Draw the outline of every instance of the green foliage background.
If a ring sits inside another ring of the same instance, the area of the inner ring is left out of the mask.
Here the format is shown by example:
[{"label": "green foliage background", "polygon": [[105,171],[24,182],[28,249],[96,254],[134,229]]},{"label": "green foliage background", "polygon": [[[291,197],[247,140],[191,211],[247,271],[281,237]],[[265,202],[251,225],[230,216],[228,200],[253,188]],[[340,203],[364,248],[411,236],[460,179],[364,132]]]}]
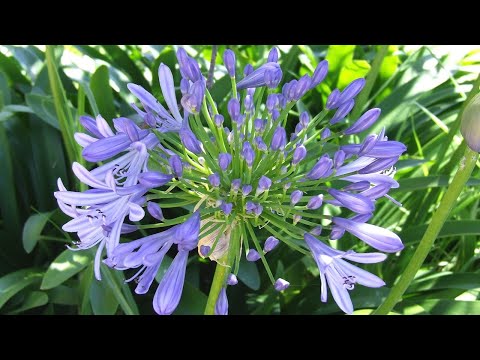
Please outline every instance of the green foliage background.
[{"label": "green foliage background", "polygon": [[[72,252],[65,248],[73,239],[60,228],[68,218],[58,210],[53,195],[58,177],[62,178],[68,189],[83,190],[69,169],[72,161],[84,162],[72,135],[81,129],[77,118],[84,114],[96,115],[100,113],[109,121],[118,116],[135,116],[129,104],[134,100],[126,86],[130,81],[139,84],[161,99],[157,70],[161,61],[173,69],[176,85],[180,78],[175,56],[176,46],[23,46],[0,46],[0,314],[151,314],[152,291],[146,296],[134,295],[121,273],[102,267],[103,283],[93,279],[92,251]],[[312,71],[320,60],[329,59],[330,72],[326,80],[292,110],[293,119],[306,108],[313,114],[321,110],[330,91],[336,87],[343,88],[353,79],[368,75],[375,59],[380,62],[378,75],[364,103],[366,107],[380,106],[383,115],[370,132],[377,132],[386,125],[388,137],[405,143],[409,150],[398,163],[396,178],[402,186],[390,194],[404,204],[401,210],[386,200],[379,200],[372,223],[397,231],[405,244],[405,250],[382,263],[366,267],[385,279],[387,286],[379,289],[356,288],[351,294],[357,313],[368,313],[380,304],[410,259],[465,149],[459,131],[459,112],[468,94],[479,90],[480,46],[372,46],[299,45],[280,47],[284,82]],[[400,314],[480,314],[479,219],[480,179],[477,167],[426,262],[395,311]],[[253,263],[242,263],[239,285],[229,288],[230,314],[321,314],[340,313],[334,302],[321,303],[318,271],[312,259],[281,246],[268,256],[274,271],[293,284],[283,295],[273,290],[262,268]],[[202,314],[215,265],[193,256],[188,267],[184,294],[176,314]],[[243,46],[228,46],[236,51],[241,70],[248,62],[256,66],[264,62],[271,46]],[[227,46],[220,46],[212,95],[219,104],[230,93],[230,82],[220,57]],[[207,73],[212,51],[210,46],[185,46],[186,50],[199,61],[203,73]],[[351,237],[344,236],[342,246],[366,250]],[[170,261],[165,261],[156,277],[161,278]],[[365,109],[355,107],[353,119]]]}]

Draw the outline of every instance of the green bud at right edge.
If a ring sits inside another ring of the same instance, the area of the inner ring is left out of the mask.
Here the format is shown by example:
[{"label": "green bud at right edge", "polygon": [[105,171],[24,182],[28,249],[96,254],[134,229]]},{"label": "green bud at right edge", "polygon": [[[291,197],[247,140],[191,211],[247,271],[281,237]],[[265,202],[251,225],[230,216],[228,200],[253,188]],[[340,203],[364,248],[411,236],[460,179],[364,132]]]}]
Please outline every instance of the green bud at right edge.
[{"label": "green bud at right edge", "polygon": [[465,109],[462,116],[461,127],[461,132],[469,148],[476,152],[480,152],[480,93],[475,95]]}]

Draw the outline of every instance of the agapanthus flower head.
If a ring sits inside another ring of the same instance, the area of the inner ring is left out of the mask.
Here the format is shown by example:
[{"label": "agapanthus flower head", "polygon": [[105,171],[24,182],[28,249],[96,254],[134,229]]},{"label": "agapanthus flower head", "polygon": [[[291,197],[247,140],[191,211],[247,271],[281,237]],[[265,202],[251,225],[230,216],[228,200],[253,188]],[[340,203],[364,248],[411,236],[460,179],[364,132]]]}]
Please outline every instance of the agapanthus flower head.
[{"label": "agapanthus flower head", "polygon": [[[236,55],[230,50],[225,51],[224,60],[233,88],[222,105],[212,98],[199,64],[180,47],[176,53],[182,80],[176,85],[171,69],[165,63],[159,66],[159,80],[165,106],[138,84],[128,84],[129,89],[141,104],[131,104],[144,123],[138,124],[127,118],[114,119],[114,130],[100,115],[95,119],[84,115],[80,121],[88,133],[77,133],[75,137],[88,161],[104,163],[90,171],[75,163],[72,171],[91,188],[81,193],[67,191],[61,182],[55,195],[62,211],[72,218],[63,228],[78,235],[77,250],[98,246],[94,272],[99,279],[101,260],[106,247],[106,265],[118,270],[138,268],[136,293],[142,294],[148,291],[167,253],[176,250],[173,261],[161,280],[154,297],[153,306],[158,314],[171,314],[180,301],[189,253],[197,247],[198,255],[227,267],[231,273],[217,288],[215,313],[228,314],[227,286],[236,284],[241,259],[260,261],[267,268],[272,287],[278,291],[286,290],[291,283],[281,278],[274,278],[267,261],[271,251],[281,243],[303,252],[310,250],[320,270],[322,302],[326,300],[328,284],[334,299],[343,311],[351,314],[353,306],[348,295],[356,283],[370,287],[383,286],[383,280],[350,264],[346,260],[364,263],[384,261],[385,255],[378,253],[360,254],[350,250],[344,252],[330,248],[325,242],[351,235],[380,251],[394,253],[404,248],[400,238],[389,230],[369,223],[381,197],[401,205],[387,193],[400,185],[393,179],[395,164],[406,149],[405,144],[387,139],[384,128],[379,134],[366,134],[358,144],[351,135],[367,131],[380,116],[380,109],[369,109],[357,119],[350,118],[356,98],[365,85],[364,79],[356,79],[342,90],[334,89],[327,98],[324,112],[310,115],[306,110],[292,117],[291,109],[326,78],[328,61],[320,61],[314,71],[288,81],[279,89],[283,73],[278,62],[278,50],[273,47],[265,64],[245,66],[243,79],[236,83]],[[133,241],[120,243],[120,234],[134,232],[138,227],[124,222],[143,220],[145,208],[164,230],[150,229],[151,234]],[[175,219],[162,212],[178,203]],[[181,99],[176,98],[175,87],[180,86]],[[192,209],[192,213],[185,215],[185,209]]]}]

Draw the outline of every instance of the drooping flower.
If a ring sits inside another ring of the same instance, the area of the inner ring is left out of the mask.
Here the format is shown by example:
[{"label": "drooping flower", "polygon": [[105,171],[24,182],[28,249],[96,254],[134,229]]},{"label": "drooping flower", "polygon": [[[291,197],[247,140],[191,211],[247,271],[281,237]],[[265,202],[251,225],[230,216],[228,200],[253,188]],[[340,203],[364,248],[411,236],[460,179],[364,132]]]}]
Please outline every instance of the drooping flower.
[{"label": "drooping flower", "polygon": [[171,314],[175,309],[180,301],[184,282],[188,253],[197,246],[200,227],[200,212],[195,212],[188,220],[165,231],[123,244],[117,246],[104,262],[110,267],[120,270],[141,268],[130,280],[137,279],[137,286],[135,290],[136,294],[143,294],[148,291],[168,250],[176,243],[179,251],[160,282],[155,294],[153,302],[154,309],[158,314],[165,315]]},{"label": "drooping flower", "polygon": [[304,238],[320,271],[321,287],[321,298],[322,302],[327,302],[327,284],[335,301],[338,305],[345,313],[349,314],[353,313],[353,305],[350,298],[349,291],[353,291],[356,283],[365,286],[375,288],[385,285],[384,281],[378,277],[345,261],[348,260],[363,263],[376,263],[386,260],[386,255],[379,253],[367,253],[363,254],[357,253],[351,250],[345,252],[331,248],[308,233],[305,233]]}]

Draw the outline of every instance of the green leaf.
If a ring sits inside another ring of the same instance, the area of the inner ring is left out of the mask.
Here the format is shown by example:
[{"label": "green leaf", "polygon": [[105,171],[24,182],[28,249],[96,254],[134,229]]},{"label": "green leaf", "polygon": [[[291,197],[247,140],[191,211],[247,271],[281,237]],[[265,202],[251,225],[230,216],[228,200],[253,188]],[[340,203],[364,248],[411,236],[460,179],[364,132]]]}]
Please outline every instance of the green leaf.
[{"label": "green leaf", "polygon": [[103,47],[112,59],[112,64],[118,69],[129,75],[131,81],[143,87],[148,91],[151,90],[149,82],[145,78],[140,70],[135,63],[130,58],[127,52],[116,45],[103,45]]},{"label": "green leaf", "polygon": [[226,75],[220,79],[215,81],[210,91],[212,97],[217,103],[221,103],[225,98],[231,90],[232,86],[231,85],[231,80],[229,76],[230,75]]},{"label": "green leaf", "polygon": [[74,251],[67,249],[62,252],[50,265],[45,274],[40,288],[44,290],[53,288],[67,280],[85,268],[92,260],[92,254],[87,251]]},{"label": "green leaf", "polygon": [[67,152],[68,158],[71,163],[75,161],[81,161],[78,153],[78,148],[74,140],[73,133],[75,132],[76,128],[74,121],[74,114],[70,109],[70,104],[66,96],[64,88],[55,62],[54,53],[54,47],[51,45],[47,45],[45,54],[48,71],[49,84],[53,97],[56,115],[61,132],[64,144]]},{"label": "green leaf", "polygon": [[127,291],[129,292],[128,286],[123,279],[123,275],[120,276],[118,271],[113,270],[105,266],[102,266],[101,269],[102,278],[112,291],[115,297],[125,314],[130,315],[138,315],[139,313],[136,304],[133,300],[131,296],[126,295]]},{"label": "green leaf", "polygon": [[118,308],[118,302],[115,297],[112,291],[105,283],[98,281],[94,279],[91,284],[90,291],[90,301],[94,315],[114,315]]},{"label": "green leaf", "polygon": [[22,105],[18,105],[10,104],[12,105],[8,105],[4,106],[3,110],[15,113],[15,112],[28,113],[33,113],[32,109],[31,109],[27,106]]},{"label": "green leaf", "polygon": [[43,229],[48,221],[53,212],[54,211],[46,213],[36,214],[31,215],[27,220],[23,228],[22,240],[24,249],[28,254],[32,251],[40,238]]},{"label": "green leaf", "polygon": [[60,285],[47,291],[49,298],[50,303],[62,305],[67,305],[74,306],[78,305],[79,300],[79,296],[77,288],[72,288],[64,285]]},{"label": "green leaf", "polygon": [[0,308],[13,296],[28,286],[40,280],[43,274],[39,269],[31,268],[27,269],[23,269],[6,275],[0,278]]},{"label": "green leaf", "polygon": [[329,73],[327,77],[327,81],[331,88],[338,87],[338,82],[342,68],[347,64],[352,63],[355,45],[330,45],[327,52],[326,59],[329,65]]},{"label": "green leaf", "polygon": [[107,66],[102,65],[94,73],[91,78],[90,84],[90,88],[95,98],[96,103],[99,112],[104,118],[110,122],[116,115],[113,96],[112,89],[109,84],[109,71]]},{"label": "green leaf", "polygon": [[21,67],[17,60],[13,57],[8,57],[0,52],[0,69],[8,76],[9,82],[12,87],[18,84],[26,86],[30,86],[29,80],[23,75],[21,71]]},{"label": "green leaf", "polygon": [[[444,175],[438,176],[414,177],[409,178],[405,178],[398,180],[400,187],[392,190],[392,194],[400,192],[409,192],[419,190],[423,190],[428,188],[439,187],[444,187],[448,185],[450,181],[451,177]],[[466,185],[469,186],[480,186],[480,179],[471,178]]]},{"label": "green leaf", "polygon": [[442,289],[456,289],[471,290],[480,288],[480,274],[476,273],[451,273],[445,272],[417,280],[409,286],[409,292],[413,292]]},{"label": "green leaf", "polygon": [[429,299],[419,302],[418,305],[421,306],[428,313],[434,315],[478,315],[480,312],[480,301],[457,301],[451,300],[433,299]]},{"label": "green leaf", "polygon": [[60,126],[57,117],[55,109],[54,101],[52,97],[38,94],[31,93],[26,95],[26,101],[28,105],[38,117],[44,121],[48,124],[59,130],[60,130]]},{"label": "green leaf", "polygon": [[92,261],[88,267],[80,274],[80,280],[78,286],[79,296],[79,307],[78,311],[79,315],[91,315],[92,311],[90,301],[90,290],[91,284],[94,280],[94,264]]},{"label": "green leaf", "polygon": [[341,69],[337,85],[338,88],[344,88],[351,82],[356,79],[365,77],[370,69],[370,65],[367,61],[363,60],[353,60],[349,63],[346,63]]},{"label": "green leaf", "polygon": [[[14,236],[10,238],[3,238],[0,244],[0,249],[7,255],[12,254],[12,251],[17,252],[15,244],[18,244],[16,236],[19,236],[21,231],[19,204],[15,189],[17,189],[17,180],[14,173],[12,151],[11,146],[4,124],[0,122],[0,167],[1,171],[0,182],[0,192],[1,196],[0,207],[0,212],[2,216],[3,224],[4,229]],[[20,245],[17,249],[21,251]]]},{"label": "green leaf", "polygon": [[85,94],[87,97],[91,110],[92,110],[95,117],[100,114],[100,112],[94,96],[92,91],[88,85],[89,84],[79,83],[79,85],[83,90]]},{"label": "green leaf", "polygon": [[9,312],[9,314],[16,314],[21,313],[30,309],[42,306],[47,304],[49,299],[48,295],[44,292],[38,291],[35,291],[28,293],[21,307]]},{"label": "green leaf", "polygon": [[260,278],[256,263],[247,261],[243,258],[242,258],[237,276],[244,284],[253,290],[259,290],[260,286]]},{"label": "green leaf", "polygon": [[[437,238],[452,236],[469,235],[480,235],[480,221],[472,220],[461,220],[459,221],[449,221],[445,222]],[[415,241],[419,241],[425,232],[428,224],[419,225],[407,228],[400,233],[400,238],[406,243]]]}]

